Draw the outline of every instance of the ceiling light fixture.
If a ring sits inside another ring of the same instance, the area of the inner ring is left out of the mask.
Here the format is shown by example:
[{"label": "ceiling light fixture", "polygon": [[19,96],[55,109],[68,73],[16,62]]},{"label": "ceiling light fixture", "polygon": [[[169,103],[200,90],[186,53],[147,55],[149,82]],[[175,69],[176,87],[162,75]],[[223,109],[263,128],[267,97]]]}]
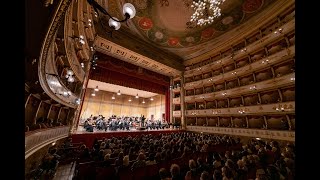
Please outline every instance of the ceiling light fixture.
[{"label": "ceiling light fixture", "polygon": [[115,99],[115,96],[113,94],[112,99]]},{"label": "ceiling light fixture", "polygon": [[[95,12],[99,18],[100,21],[99,11],[100,12],[108,16],[109,17],[109,21],[108,23],[110,27],[114,30],[118,30],[121,26],[120,22],[125,22],[130,19],[134,17],[136,13],[135,7],[130,3],[125,3],[123,6],[123,13],[126,19],[120,20],[115,17],[113,17],[108,13],[106,9],[105,9],[99,4],[94,0],[87,0],[88,3],[94,8]],[[102,22],[101,24],[103,24]]]},{"label": "ceiling light fixture", "polygon": [[153,98],[151,96],[150,100],[153,101]]},{"label": "ceiling light fixture", "polygon": [[97,85],[96,88],[95,87],[94,91],[99,91],[99,89]]},{"label": "ceiling light fixture", "polygon": [[135,98],[139,98],[138,93],[135,97]]},{"label": "ceiling light fixture", "polygon": [[219,7],[219,5],[223,3],[226,0],[199,0],[197,1],[193,1],[191,6],[195,11],[192,15],[190,20],[191,22],[195,22],[198,26],[201,26],[213,23],[214,19],[220,16],[221,16],[221,10]]},{"label": "ceiling light fixture", "polygon": [[120,89],[117,93],[117,95],[121,95]]}]

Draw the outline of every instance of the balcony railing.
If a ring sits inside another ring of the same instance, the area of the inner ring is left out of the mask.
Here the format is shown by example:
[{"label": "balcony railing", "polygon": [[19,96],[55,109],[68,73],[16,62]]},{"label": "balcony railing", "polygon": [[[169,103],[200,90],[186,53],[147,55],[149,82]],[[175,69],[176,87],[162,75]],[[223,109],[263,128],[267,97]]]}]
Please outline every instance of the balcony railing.
[{"label": "balcony railing", "polygon": [[186,130],[189,131],[203,132],[205,133],[224,134],[238,136],[244,136],[262,138],[268,139],[272,139],[288,141],[295,141],[295,131],[291,131],[271,130],[251,129],[238,128],[234,128],[214,127],[210,127],[204,126],[206,127],[200,126],[187,126]]},{"label": "balcony railing", "polygon": [[41,130],[36,131],[32,132],[28,132],[25,136],[25,159],[26,159],[35,152],[45,146],[60,139],[67,137],[69,135],[69,131],[70,127],[68,126],[62,126],[64,127],[59,127]]}]

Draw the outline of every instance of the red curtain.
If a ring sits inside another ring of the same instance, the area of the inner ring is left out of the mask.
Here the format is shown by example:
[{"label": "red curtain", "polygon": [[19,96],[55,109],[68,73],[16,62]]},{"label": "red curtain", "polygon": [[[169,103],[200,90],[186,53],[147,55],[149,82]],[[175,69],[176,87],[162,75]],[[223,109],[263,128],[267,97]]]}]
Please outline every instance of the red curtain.
[{"label": "red curtain", "polygon": [[129,75],[131,74],[123,74],[123,73],[102,68],[98,66],[95,70],[92,70],[90,79],[91,79],[112,84],[138,89],[142,90],[156,93],[165,95],[169,85],[163,85],[150,81],[131,76]]},{"label": "red curtain", "polygon": [[170,89],[167,87],[165,95],[165,119],[167,123],[170,123]]}]

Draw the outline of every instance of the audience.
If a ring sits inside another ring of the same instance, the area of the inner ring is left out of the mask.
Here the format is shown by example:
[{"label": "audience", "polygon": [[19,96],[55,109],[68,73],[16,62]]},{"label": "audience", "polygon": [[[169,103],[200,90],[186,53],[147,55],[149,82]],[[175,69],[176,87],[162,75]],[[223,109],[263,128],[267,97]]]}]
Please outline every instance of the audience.
[{"label": "audience", "polygon": [[[161,134],[157,135],[145,134],[138,136],[119,137],[105,138],[101,140],[95,139],[91,150],[84,143],[77,149],[77,156],[82,162],[97,161],[101,161],[101,167],[114,167],[116,170],[127,166],[134,175],[136,169],[142,167],[148,168],[149,165],[161,164],[156,175],[163,180],[184,180],[204,180],[208,179],[219,180],[244,180],[248,179],[257,180],[271,179],[278,180],[286,179],[290,180],[295,178],[295,153],[294,144],[290,143],[283,145],[276,141],[265,141],[253,139],[249,140],[247,144],[242,144],[239,139],[235,139],[226,135],[220,135],[200,134],[189,132],[181,132],[177,133]],[[72,139],[68,138],[63,148],[72,147]],[[172,160],[172,163],[166,165],[167,169],[161,167]]]}]

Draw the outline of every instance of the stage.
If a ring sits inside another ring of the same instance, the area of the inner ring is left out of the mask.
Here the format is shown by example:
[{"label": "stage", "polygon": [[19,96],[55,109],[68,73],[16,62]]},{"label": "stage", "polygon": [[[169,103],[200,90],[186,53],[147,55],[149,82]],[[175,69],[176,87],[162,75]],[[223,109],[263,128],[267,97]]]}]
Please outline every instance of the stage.
[{"label": "stage", "polygon": [[156,130],[158,129],[151,129],[139,130],[134,128],[130,128],[130,130],[120,130],[112,131],[96,130],[93,132],[88,132],[80,128],[81,129],[71,134],[73,144],[74,143],[84,143],[87,147],[91,148],[93,144],[94,139],[97,138],[100,140],[103,138],[121,137],[126,136],[135,136],[145,134],[149,134],[156,135],[166,133],[174,133],[181,132],[184,130],[168,128],[162,129]]}]

